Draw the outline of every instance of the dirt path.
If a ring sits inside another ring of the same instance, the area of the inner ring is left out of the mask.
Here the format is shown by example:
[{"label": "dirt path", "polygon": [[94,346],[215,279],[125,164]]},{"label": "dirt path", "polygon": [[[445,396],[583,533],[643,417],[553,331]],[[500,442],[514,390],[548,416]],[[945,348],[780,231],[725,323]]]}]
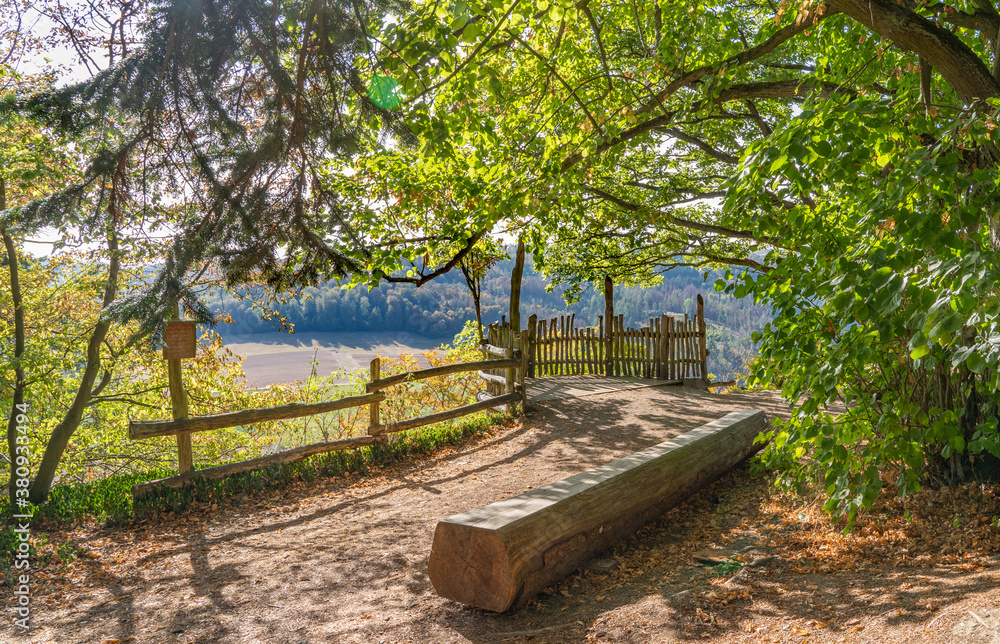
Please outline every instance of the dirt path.
[{"label": "dirt path", "polygon": [[[553,642],[793,641],[800,642],[807,630],[815,641],[949,641],[941,638],[883,639],[866,620],[849,626],[842,606],[838,623],[836,602],[856,602],[861,589],[886,613],[877,619],[909,626],[907,605],[892,594],[901,582],[896,577],[874,578],[869,572],[819,585],[793,571],[785,561],[745,570],[739,583],[718,587],[691,558],[693,544],[768,549],[757,530],[751,538],[746,525],[769,525],[766,485],[743,474],[726,478],[688,507],[681,508],[618,549],[620,569],[609,575],[579,573],[528,608],[503,615],[486,614],[436,597],[425,573],[435,523],[440,519],[557,480],[659,442],[738,408],[764,409],[770,417],[786,410],[775,394],[714,395],[673,387],[657,387],[555,402],[538,408],[526,419],[463,446],[389,468],[366,477],[343,478],[265,495],[252,505],[190,511],[159,524],[128,531],[88,531],[71,537],[91,552],[61,572],[54,562],[47,572],[52,582],[36,592],[32,635],[12,641],[97,643],[104,642],[365,642]],[[997,586],[996,568],[977,564],[950,605]],[[976,643],[978,622],[941,619],[935,628],[969,629],[960,641]],[[933,569],[916,583],[931,587],[951,572]],[[913,609],[924,627],[934,616],[931,607]],[[778,630],[794,611],[801,612],[794,630]],[[765,591],[771,584],[790,586],[772,597]],[[1000,619],[976,604],[980,620]],[[789,538],[782,523],[774,531],[775,539]],[[817,601],[817,593],[829,590],[831,601]],[[839,628],[805,626],[808,619]],[[786,575],[803,584],[801,590],[784,581]]]}]

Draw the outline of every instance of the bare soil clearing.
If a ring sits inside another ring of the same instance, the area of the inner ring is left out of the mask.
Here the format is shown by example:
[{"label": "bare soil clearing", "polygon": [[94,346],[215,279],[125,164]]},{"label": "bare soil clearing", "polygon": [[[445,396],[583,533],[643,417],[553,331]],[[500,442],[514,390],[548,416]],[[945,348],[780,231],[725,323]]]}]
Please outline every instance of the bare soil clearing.
[{"label": "bare soil clearing", "polygon": [[[435,596],[426,575],[426,562],[437,520],[542,485],[665,440],[738,408],[764,409],[770,417],[787,411],[775,393],[716,395],[675,387],[654,387],[541,404],[527,418],[463,445],[373,473],[291,487],[237,507],[200,508],[131,529],[88,528],[68,535],[36,525],[55,544],[69,539],[89,552],[67,566],[53,560],[38,576],[33,592],[33,631],[25,636],[8,627],[0,636],[18,642],[389,642],[768,642],[949,642],[1000,644],[1000,531],[978,518],[1000,513],[996,489],[971,485],[953,492],[928,493],[907,501],[912,521],[901,520],[903,506],[889,498],[845,539],[814,506],[773,493],[765,480],[740,469],[609,553],[617,567],[608,573],[580,571],[526,608],[501,615],[470,609]],[[694,558],[725,562],[713,571]]]}]

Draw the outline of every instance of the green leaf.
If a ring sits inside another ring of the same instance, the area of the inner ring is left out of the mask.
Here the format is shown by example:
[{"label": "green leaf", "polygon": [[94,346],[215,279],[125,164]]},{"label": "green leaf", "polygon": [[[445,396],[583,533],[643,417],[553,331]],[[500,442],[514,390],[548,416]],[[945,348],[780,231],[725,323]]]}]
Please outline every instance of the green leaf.
[{"label": "green leaf", "polygon": [[967,357],[966,365],[971,372],[978,374],[982,374],[986,368],[986,361],[977,353],[973,353]]},{"label": "green leaf", "polygon": [[951,367],[956,367],[967,359],[975,351],[975,347],[961,347],[952,355],[951,362]]},{"label": "green leaf", "polygon": [[788,156],[781,156],[772,162],[769,171],[772,174],[776,173],[786,166],[789,162]]}]

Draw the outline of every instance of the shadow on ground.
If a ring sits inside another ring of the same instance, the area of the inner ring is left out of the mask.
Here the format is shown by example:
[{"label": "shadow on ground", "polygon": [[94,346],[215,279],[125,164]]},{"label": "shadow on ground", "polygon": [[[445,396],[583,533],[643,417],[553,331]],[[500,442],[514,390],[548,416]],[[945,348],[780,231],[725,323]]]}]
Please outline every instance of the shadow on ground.
[{"label": "shadow on ground", "polygon": [[[502,616],[469,609],[435,596],[425,571],[435,523],[443,518],[537,487],[658,443],[740,408],[764,409],[770,418],[788,409],[774,394],[737,394],[722,396],[685,388],[655,387],[610,395],[599,395],[535,405],[525,420],[478,439],[362,477],[326,481],[263,495],[251,504],[212,511],[193,510],[155,525],[124,532],[100,531],[87,538],[104,540],[99,558],[85,561],[73,583],[89,595],[76,606],[55,606],[39,613],[36,623],[55,641],[216,642],[568,642],[603,641],[623,642],[737,640],[762,619],[777,620],[821,638],[851,635],[850,619],[871,630],[872,624],[925,626],[935,615],[997,583],[990,570],[956,580],[948,570],[879,568],[835,575],[798,574],[795,561],[780,558],[726,583],[692,561],[693,549],[730,541],[750,547],[760,545],[756,529],[772,520],[762,502],[770,492],[766,482],[740,469],[621,545],[616,551],[623,567],[610,575],[580,572],[528,607]],[[928,595],[937,599],[936,608],[919,602]]]}]

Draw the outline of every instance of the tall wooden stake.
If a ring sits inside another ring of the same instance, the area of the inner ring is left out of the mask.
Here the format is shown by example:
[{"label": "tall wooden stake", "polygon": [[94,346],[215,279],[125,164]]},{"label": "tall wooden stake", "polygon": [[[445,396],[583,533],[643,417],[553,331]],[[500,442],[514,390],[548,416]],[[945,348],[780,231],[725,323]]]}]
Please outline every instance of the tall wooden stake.
[{"label": "tall wooden stake", "polygon": [[[513,394],[515,390],[515,368],[508,368],[504,370],[505,376],[505,394]],[[508,346],[505,350],[505,358],[509,359],[514,357],[514,350],[513,346]],[[513,413],[517,413],[517,408],[516,404],[511,404],[509,410]],[[513,340],[511,340],[510,345],[513,345]]]},{"label": "tall wooden stake", "polygon": [[668,352],[668,326],[667,317],[664,313],[660,319],[658,340],[659,342],[659,378],[664,379],[669,379],[668,366],[669,357]]},{"label": "tall wooden stake", "polygon": [[[183,385],[181,359],[167,359],[168,383],[172,408],[172,416],[175,420],[189,417],[188,399]],[[178,469],[180,474],[193,471],[193,459],[190,432],[181,432],[176,435],[178,458]],[[174,302],[171,312],[174,319],[179,319],[179,306]]]},{"label": "tall wooden stake", "polygon": [[536,349],[537,339],[537,315],[533,314],[528,318],[527,338],[527,342],[521,349],[527,351],[527,370],[526,377],[534,378],[536,375],[536,367],[537,353]]},{"label": "tall wooden stake", "polygon": [[525,248],[523,240],[519,238],[515,255],[515,261],[511,277],[510,306],[510,326],[514,334],[518,334],[521,329],[520,324],[520,309],[519,304],[523,270],[525,255]]},{"label": "tall wooden stake", "polygon": [[[519,238],[515,254],[515,261],[511,276],[510,305],[510,323],[504,335],[504,347],[507,351],[506,357],[513,357],[515,349],[521,349],[522,357],[528,348],[522,343],[523,337],[521,333],[520,320],[520,295],[524,263],[525,249],[523,238]],[[506,393],[513,393],[515,384],[517,378],[515,369],[506,369]],[[512,404],[511,409],[515,414],[518,410],[518,405]]]},{"label": "tall wooden stake", "polygon": [[698,293],[697,298],[697,303],[696,314],[699,334],[698,349],[698,358],[700,366],[700,377],[704,382],[708,382],[707,361],[707,334],[706,325],[704,319],[704,301],[702,295]]},{"label": "tall wooden stake", "polygon": [[528,330],[523,330],[520,332],[521,348],[521,366],[518,372],[517,379],[517,384],[520,388],[521,392],[522,400],[521,410],[523,411],[527,403],[527,391],[525,382],[525,378],[529,367],[529,350],[532,346]]},{"label": "tall wooden stake", "polygon": [[614,316],[613,297],[613,283],[610,276],[605,276],[604,285],[605,309],[604,317],[605,349],[605,360],[604,371],[606,376],[613,375],[614,346],[613,341]]},{"label": "tall wooden stake", "polygon": [[[379,400],[369,404],[369,411],[370,419],[368,432],[370,436],[373,431],[380,423],[380,413]],[[370,382],[375,382],[380,379],[380,359],[377,355],[370,363]],[[378,442],[387,442],[388,436],[380,436]]]}]

